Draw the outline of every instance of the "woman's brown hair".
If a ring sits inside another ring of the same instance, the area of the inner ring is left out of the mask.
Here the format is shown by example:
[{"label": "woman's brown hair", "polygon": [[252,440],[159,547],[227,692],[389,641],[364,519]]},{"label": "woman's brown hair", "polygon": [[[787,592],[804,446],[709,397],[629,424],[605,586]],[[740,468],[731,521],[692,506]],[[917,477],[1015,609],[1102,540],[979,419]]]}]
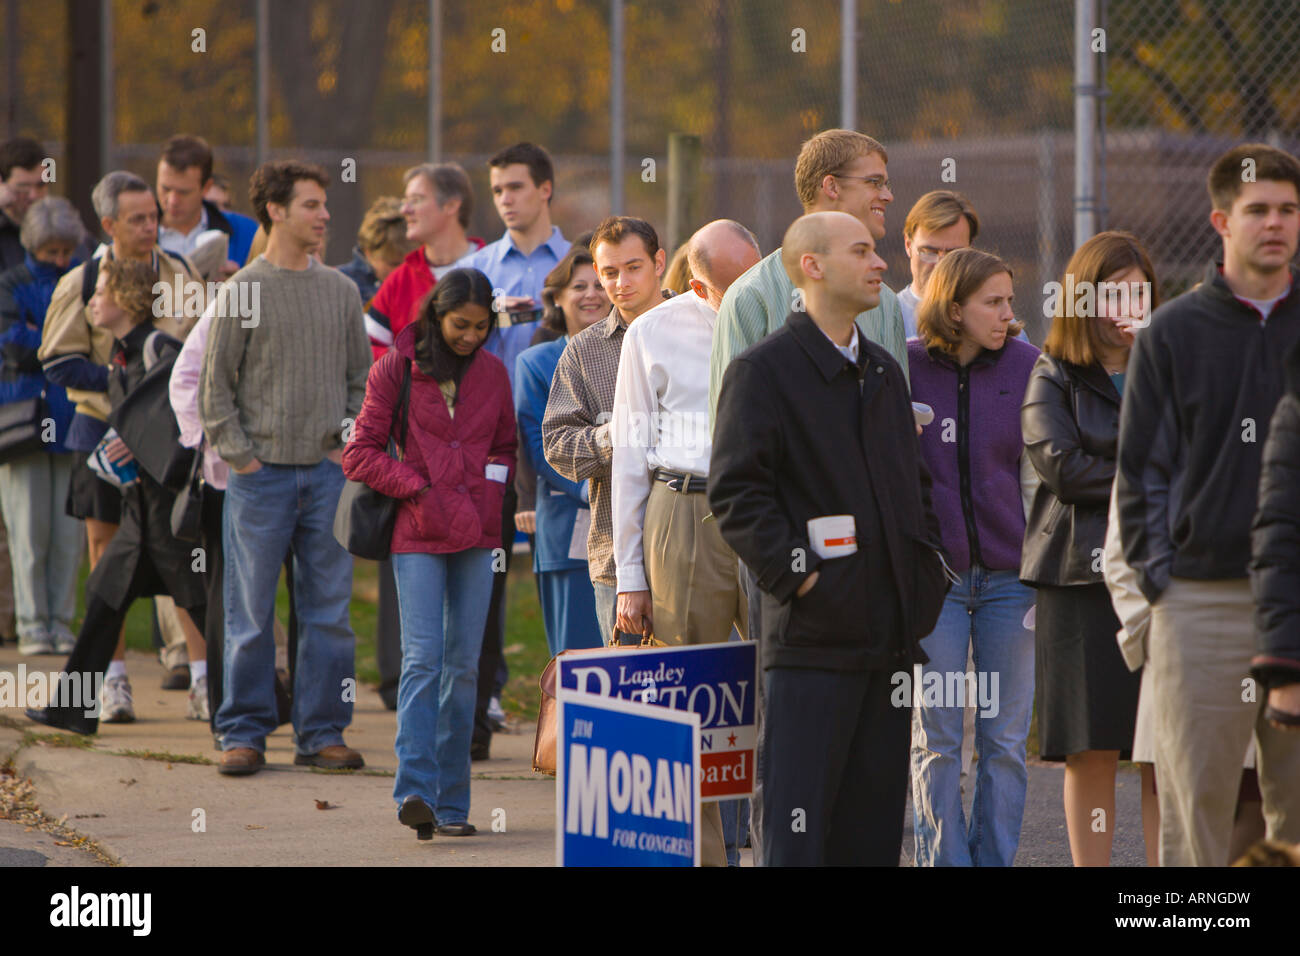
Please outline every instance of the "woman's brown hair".
[{"label": "woman's brown hair", "polygon": [[[964,305],[991,277],[1003,273],[1012,276],[1012,270],[1004,260],[997,256],[971,248],[961,248],[948,253],[942,257],[928,278],[924,296],[916,309],[918,333],[926,348],[936,348],[950,356],[956,356],[963,340],[962,327],[953,317],[953,306]],[[1017,336],[1024,326],[1014,319],[1007,328],[1007,336]]]},{"label": "woman's brown hair", "polygon": [[557,303],[557,297],[573,280],[574,274],[581,265],[589,265],[594,268],[594,259],[588,247],[592,233],[588,232],[576,238],[565,256],[545,277],[542,295],[544,310],[541,325],[561,335],[567,334],[567,327],[563,311]]},{"label": "woman's brown hair", "polygon": [[1075,315],[1073,291],[1090,285],[1094,293],[1094,303],[1101,296],[1097,287],[1109,277],[1136,267],[1142,272],[1151,287],[1147,309],[1153,311],[1158,304],[1158,295],[1153,268],[1148,255],[1135,235],[1123,231],[1106,231],[1091,237],[1074,252],[1065,269],[1052,317],[1052,323],[1043,345],[1043,351],[1055,358],[1079,366],[1089,366],[1100,360],[1103,349],[1095,317]]}]

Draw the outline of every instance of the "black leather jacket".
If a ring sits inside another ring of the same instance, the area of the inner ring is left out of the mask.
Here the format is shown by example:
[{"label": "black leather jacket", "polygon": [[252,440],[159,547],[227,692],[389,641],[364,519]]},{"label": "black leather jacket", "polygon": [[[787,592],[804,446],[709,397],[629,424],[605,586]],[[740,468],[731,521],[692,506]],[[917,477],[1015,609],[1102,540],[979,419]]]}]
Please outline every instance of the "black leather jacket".
[{"label": "black leather jacket", "polygon": [[1021,410],[1022,433],[1027,454],[1041,479],[1026,526],[1020,577],[1024,583],[1064,586],[1084,585],[1103,582],[1102,567],[1110,492],[1116,469],[1120,395],[1100,364],[1083,367],[1059,360],[1043,353],[1032,370]]},{"label": "black leather jacket", "polygon": [[1252,529],[1251,585],[1256,604],[1254,619],[1257,639],[1257,655],[1252,661],[1252,674],[1269,688],[1300,681],[1300,501],[1300,347],[1290,352],[1286,366],[1289,390],[1276,407],[1264,449],[1257,510]]}]

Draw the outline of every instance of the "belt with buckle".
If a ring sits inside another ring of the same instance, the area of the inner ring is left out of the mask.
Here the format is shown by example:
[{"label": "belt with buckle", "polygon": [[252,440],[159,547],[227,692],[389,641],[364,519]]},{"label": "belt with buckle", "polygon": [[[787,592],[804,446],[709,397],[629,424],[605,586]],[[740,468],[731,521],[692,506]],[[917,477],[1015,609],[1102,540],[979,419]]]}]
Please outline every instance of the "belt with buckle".
[{"label": "belt with buckle", "polygon": [[698,494],[707,492],[707,478],[671,472],[663,469],[657,469],[653,476],[655,481],[665,483],[671,491],[687,494]]}]

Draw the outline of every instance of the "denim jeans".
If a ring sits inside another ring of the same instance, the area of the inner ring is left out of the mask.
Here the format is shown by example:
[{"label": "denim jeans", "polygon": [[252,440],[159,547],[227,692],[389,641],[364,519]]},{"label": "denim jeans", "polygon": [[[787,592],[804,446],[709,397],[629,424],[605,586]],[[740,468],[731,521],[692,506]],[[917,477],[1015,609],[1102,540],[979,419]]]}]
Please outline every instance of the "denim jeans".
[{"label": "denim jeans", "polygon": [[[1019,582],[1017,570],[990,571],[977,565],[961,574],[961,583],[948,593],[936,628],[920,645],[929,657],[913,699],[937,687],[930,673],[942,677],[943,696],[916,707],[911,751],[916,865],[1009,866],[1015,861],[1027,789],[1026,745],[1034,694],[1034,635],[1023,623],[1034,602],[1033,591]],[[976,721],[977,768],[971,820],[965,821],[960,785],[963,708],[949,689],[956,690],[972,644],[980,706]]]},{"label": "denim jeans", "polygon": [[470,802],[471,740],[474,721],[479,659],[493,586],[492,551],[484,547],[448,554],[404,553],[392,555],[401,620],[402,664],[398,692],[396,750],[398,765],[393,795],[399,807],[408,796],[419,796],[434,812],[439,825],[467,822]]},{"label": "denim jeans", "polygon": [[341,467],[326,458],[314,466],[267,465],[246,476],[231,471],[224,499],[223,525],[225,622],[222,704],[214,723],[225,750],[244,747],[265,751],[265,737],[278,726],[275,690],[275,647],[273,629],[276,590],[284,557],[291,547],[294,557],[293,584],[299,631],[292,712],[298,754],[312,754],[343,742],[343,731],[351,722],[354,696],[345,682],[355,680],[355,639],[349,621],[352,575],[352,556],[336,542],[331,528],[344,480]]},{"label": "denim jeans", "polygon": [[76,587],[83,544],[81,523],[64,512],[73,465],[72,455],[36,452],[0,465],[0,507],[3,511],[12,562],[16,627],[19,638],[31,638],[43,631],[69,637],[76,608]]}]

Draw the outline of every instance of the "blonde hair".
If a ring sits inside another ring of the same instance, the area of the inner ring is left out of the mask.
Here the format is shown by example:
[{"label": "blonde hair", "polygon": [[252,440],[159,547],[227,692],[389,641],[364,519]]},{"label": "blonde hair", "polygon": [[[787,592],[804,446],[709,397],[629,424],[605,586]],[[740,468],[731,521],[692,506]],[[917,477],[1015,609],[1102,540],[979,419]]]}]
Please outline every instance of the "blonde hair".
[{"label": "blonde hair", "polygon": [[690,242],[686,242],[679,246],[673,255],[663,277],[662,288],[677,294],[684,294],[690,290],[690,283],[694,276],[689,261]]},{"label": "blonde hair", "polygon": [[824,176],[840,173],[852,162],[861,156],[877,154],[887,163],[888,157],[884,146],[873,138],[857,131],[845,129],[831,129],[820,132],[803,143],[796,162],[794,177],[797,195],[805,210],[810,209],[816,202]]},{"label": "blonde hair", "polygon": [[369,207],[358,230],[357,243],[363,253],[373,254],[390,263],[399,263],[417,244],[406,239],[405,219],[402,213],[402,201],[394,197],[380,197]]},{"label": "blonde hair", "polygon": [[950,190],[933,190],[923,195],[911,208],[904,223],[904,236],[910,240],[919,228],[931,233],[954,226],[965,216],[969,229],[969,242],[973,244],[979,232],[980,221],[972,203],[961,194]]},{"label": "blonde hair", "polygon": [[152,318],[155,295],[153,289],[159,278],[151,263],[132,260],[107,259],[100,264],[105,276],[105,290],[113,297],[119,308],[129,316],[134,326]]},{"label": "blonde hair", "polygon": [[[991,277],[1003,273],[1012,276],[1012,271],[1008,264],[998,256],[967,247],[950,252],[941,258],[927,281],[924,295],[917,308],[918,334],[926,348],[936,348],[950,356],[956,355],[963,340],[963,331],[952,315],[954,305],[964,305]],[[1013,320],[1007,328],[1007,336],[1016,336],[1023,330],[1023,324]]]}]

